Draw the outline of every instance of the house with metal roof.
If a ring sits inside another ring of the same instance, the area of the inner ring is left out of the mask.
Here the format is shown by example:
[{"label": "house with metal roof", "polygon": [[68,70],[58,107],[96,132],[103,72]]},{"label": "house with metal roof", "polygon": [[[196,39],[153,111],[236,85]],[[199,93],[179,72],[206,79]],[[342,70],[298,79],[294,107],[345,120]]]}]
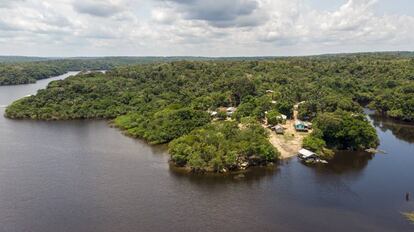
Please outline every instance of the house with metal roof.
[{"label": "house with metal roof", "polygon": [[313,159],[317,159],[318,157],[319,156],[315,153],[309,150],[305,149],[301,149],[300,151],[299,149],[298,156],[299,158],[304,160]]},{"label": "house with metal roof", "polygon": [[308,130],[308,129],[305,123],[301,121],[297,120],[296,122],[295,120],[294,126],[296,131],[305,132],[309,131]]}]

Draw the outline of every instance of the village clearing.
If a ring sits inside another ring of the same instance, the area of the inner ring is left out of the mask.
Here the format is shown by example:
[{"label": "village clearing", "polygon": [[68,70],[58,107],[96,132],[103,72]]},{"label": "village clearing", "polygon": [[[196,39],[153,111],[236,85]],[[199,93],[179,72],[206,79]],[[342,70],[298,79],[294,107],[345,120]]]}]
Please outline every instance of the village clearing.
[{"label": "village clearing", "polygon": [[287,159],[293,157],[297,155],[299,150],[302,148],[302,144],[303,140],[308,134],[312,132],[311,130],[308,132],[299,132],[295,130],[294,125],[296,120],[298,116],[298,104],[294,106],[293,119],[291,120],[286,120],[286,122],[283,126],[285,130],[283,134],[277,134],[273,131],[269,129],[264,125],[263,126],[268,130],[270,135],[269,138],[270,143],[279,151],[282,159]]}]

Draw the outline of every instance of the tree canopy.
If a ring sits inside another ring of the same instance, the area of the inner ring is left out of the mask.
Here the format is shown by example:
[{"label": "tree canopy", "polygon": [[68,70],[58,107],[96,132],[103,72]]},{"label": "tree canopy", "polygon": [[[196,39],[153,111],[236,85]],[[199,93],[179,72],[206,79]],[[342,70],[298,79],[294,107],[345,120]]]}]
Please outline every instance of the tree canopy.
[{"label": "tree canopy", "polygon": [[[118,66],[105,73],[93,73],[77,75],[64,80],[51,82],[45,90],[41,90],[34,96],[27,97],[15,102],[6,109],[6,116],[10,118],[26,118],[47,120],[66,119],[88,119],[97,118],[114,119],[115,124],[133,136],[145,139],[152,143],[166,143],[175,140],[170,148],[173,160],[180,164],[191,165],[198,169],[200,162],[208,169],[218,170],[223,167],[231,170],[232,156],[244,154],[246,147],[232,147],[227,148],[221,145],[237,141],[244,143],[248,141],[254,143],[248,149],[253,152],[242,157],[259,156],[277,157],[277,151],[271,152],[264,134],[258,130],[242,129],[233,124],[241,124],[248,118],[262,123],[267,117],[275,124],[278,112],[291,118],[293,106],[299,102],[299,118],[313,120],[315,129],[311,136],[305,139],[303,146],[316,151],[330,153],[325,149],[362,149],[376,146],[378,142],[375,131],[362,114],[362,107],[367,106],[375,109],[380,113],[402,120],[413,121],[414,107],[414,60],[409,57],[375,55],[361,55],[249,60],[176,61],[165,63],[155,63],[135,65]],[[227,115],[221,110],[227,107],[237,107],[236,112],[232,116],[234,123],[222,122],[213,122],[210,113],[216,110],[224,121]],[[213,142],[200,137],[207,136],[216,137],[233,130],[237,138],[223,137],[223,141]],[[209,155],[205,157],[199,154],[213,154],[217,149],[223,150],[219,159]],[[187,149],[190,144],[198,147],[196,151]],[[249,140],[245,133],[258,138]]]},{"label": "tree canopy", "polygon": [[257,123],[253,123],[243,124],[243,128],[239,128],[237,122],[217,122],[193,131],[189,134],[179,138],[170,143],[169,148],[172,160],[177,164],[181,166],[189,166],[195,171],[210,171],[219,172],[229,170],[235,170],[252,165],[264,164],[275,161],[278,157],[279,153],[269,142],[267,138],[267,133],[261,125]]}]

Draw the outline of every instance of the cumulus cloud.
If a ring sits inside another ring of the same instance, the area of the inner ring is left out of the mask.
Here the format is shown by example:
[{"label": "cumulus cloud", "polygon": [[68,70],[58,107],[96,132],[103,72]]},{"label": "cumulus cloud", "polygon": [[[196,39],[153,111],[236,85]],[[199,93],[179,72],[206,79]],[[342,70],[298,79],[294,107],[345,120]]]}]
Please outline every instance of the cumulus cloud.
[{"label": "cumulus cloud", "polygon": [[46,0],[0,0],[0,53],[28,55],[57,55],[189,55],[231,56],[248,55],[298,55],[314,53],[384,50],[413,50],[414,31],[414,17],[402,14],[377,13],[376,8],[383,0],[348,0],[336,8],[320,9],[308,3],[312,0],[222,0],[218,1],[204,0],[62,0],[58,1]]},{"label": "cumulus cloud", "polygon": [[8,8],[17,3],[20,3],[26,1],[24,0],[1,0],[0,3],[0,8]]},{"label": "cumulus cloud", "polygon": [[223,0],[219,1],[199,0],[169,0],[163,1],[165,7],[173,8],[175,12],[181,14],[185,19],[192,20],[202,20],[215,27],[235,27],[254,26],[260,24],[263,20],[263,12],[259,12],[259,2],[256,0]]},{"label": "cumulus cloud", "polygon": [[88,14],[93,16],[102,17],[108,17],[116,14],[124,10],[124,8],[121,1],[111,0],[75,0],[73,4],[74,9],[78,12],[84,14]]},{"label": "cumulus cloud", "polygon": [[[281,11],[274,11],[266,25],[260,28],[259,38],[263,41],[284,45],[301,44],[310,44],[314,43],[321,44],[340,44],[363,43],[368,44],[374,41],[389,41],[402,37],[403,27],[402,18],[408,22],[412,22],[414,18],[406,16],[376,16],[375,9],[376,0],[349,0],[337,10],[330,12],[313,10],[300,3],[300,1],[296,1],[296,7]],[[281,6],[275,6],[275,2],[269,1],[266,6],[270,9],[279,8]]]}]

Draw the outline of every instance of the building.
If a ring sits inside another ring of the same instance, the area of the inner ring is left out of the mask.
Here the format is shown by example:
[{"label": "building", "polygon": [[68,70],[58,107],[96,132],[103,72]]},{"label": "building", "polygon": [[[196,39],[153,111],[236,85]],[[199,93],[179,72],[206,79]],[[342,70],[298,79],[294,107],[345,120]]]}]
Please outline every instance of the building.
[{"label": "building", "polygon": [[325,164],[329,163],[327,161],[322,159],[315,153],[306,149],[300,149],[298,153],[298,158],[300,159],[307,164],[316,164],[318,163]]},{"label": "building", "polygon": [[227,116],[232,116],[237,109],[234,107],[228,107],[226,111]]},{"label": "building", "polygon": [[303,132],[308,132],[308,128],[306,126],[304,122],[297,120],[294,125],[296,131]]},{"label": "building", "polygon": [[283,114],[279,114],[281,115],[277,116],[277,119],[282,121],[286,121],[287,120],[287,116]]},{"label": "building", "polygon": [[276,133],[277,134],[284,134],[284,130],[283,126],[279,125],[277,125],[272,128]]},{"label": "building", "polygon": [[319,158],[317,154],[313,152],[306,149],[300,149],[298,153],[298,157],[303,160],[313,160],[311,159],[315,160]]},{"label": "building", "polygon": [[312,129],[312,123],[308,122],[304,122],[306,128],[308,129]]}]

